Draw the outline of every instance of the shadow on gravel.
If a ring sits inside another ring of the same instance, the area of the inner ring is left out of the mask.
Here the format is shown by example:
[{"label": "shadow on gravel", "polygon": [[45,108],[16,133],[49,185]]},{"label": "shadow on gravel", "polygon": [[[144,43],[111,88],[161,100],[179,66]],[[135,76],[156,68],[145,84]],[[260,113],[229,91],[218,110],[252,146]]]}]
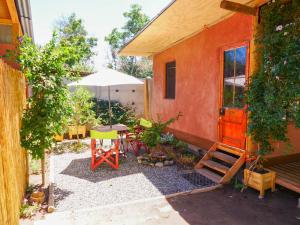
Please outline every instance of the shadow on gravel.
[{"label": "shadow on gravel", "polygon": [[[61,174],[75,177],[77,178],[86,180],[93,183],[100,183],[111,179],[118,178],[135,174],[143,175],[161,194],[165,195],[172,194],[178,192],[188,191],[192,190],[196,188],[201,188],[201,184],[196,186],[188,181],[188,180],[181,175],[185,172],[183,170],[178,168],[176,165],[170,166],[166,166],[162,168],[142,165],[137,163],[136,157],[132,154],[128,154],[128,159],[121,158],[120,165],[118,170],[113,169],[106,164],[100,165],[94,172],[90,168],[90,158],[73,159],[64,170],[59,173]],[[128,185],[137,185],[130,182],[140,182],[134,179],[130,179]],[[209,183],[205,183],[202,187],[207,187]]]},{"label": "shadow on gravel", "polygon": [[55,199],[55,203],[65,199],[66,198],[71,194],[74,192],[72,192],[67,190],[63,190],[57,187],[56,186],[54,190]]}]

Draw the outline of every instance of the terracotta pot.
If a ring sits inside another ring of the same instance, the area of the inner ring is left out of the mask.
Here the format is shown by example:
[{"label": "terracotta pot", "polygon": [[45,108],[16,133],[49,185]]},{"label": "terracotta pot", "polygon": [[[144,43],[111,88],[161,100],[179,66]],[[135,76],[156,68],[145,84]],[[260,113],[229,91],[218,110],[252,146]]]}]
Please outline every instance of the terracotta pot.
[{"label": "terracotta pot", "polygon": [[44,192],[38,191],[36,191],[32,193],[30,197],[30,199],[32,202],[39,203],[39,204],[43,203],[45,199],[45,195]]},{"label": "terracotta pot", "polygon": [[260,173],[253,171],[248,170],[250,169],[245,169],[244,172],[244,184],[259,191],[260,193],[259,198],[263,198],[264,196],[265,190],[271,189],[273,193],[274,190],[275,192],[275,181],[276,173],[273,171],[267,169],[263,169],[267,172],[265,173]]}]

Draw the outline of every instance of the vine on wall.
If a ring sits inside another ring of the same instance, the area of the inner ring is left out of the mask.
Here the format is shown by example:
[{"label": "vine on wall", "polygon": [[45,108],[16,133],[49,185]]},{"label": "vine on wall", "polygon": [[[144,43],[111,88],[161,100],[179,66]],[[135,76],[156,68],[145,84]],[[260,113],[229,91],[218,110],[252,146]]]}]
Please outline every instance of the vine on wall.
[{"label": "vine on wall", "polygon": [[300,0],[293,0],[288,3],[274,0],[265,5],[261,10],[261,21],[259,25],[257,35],[255,40],[258,47],[259,63],[259,68],[252,76],[247,95],[248,110],[250,111],[248,130],[253,139],[259,146],[258,155],[264,155],[270,153],[273,149],[271,144],[271,140],[288,142],[287,131],[288,122],[294,122],[297,127],[300,127]]}]

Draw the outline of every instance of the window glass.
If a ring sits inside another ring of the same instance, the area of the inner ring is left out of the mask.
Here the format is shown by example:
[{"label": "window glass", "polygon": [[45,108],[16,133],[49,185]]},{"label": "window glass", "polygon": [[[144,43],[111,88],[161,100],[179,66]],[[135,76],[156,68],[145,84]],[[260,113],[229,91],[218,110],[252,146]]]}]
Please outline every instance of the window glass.
[{"label": "window glass", "polygon": [[171,62],[166,64],[166,90],[165,97],[168,99],[175,99],[176,83],[176,62]]},{"label": "window glass", "polygon": [[240,108],[244,107],[244,93],[246,78],[246,63],[247,51],[246,47],[239,47],[241,48],[232,49],[224,52],[224,77],[223,100],[223,107],[235,107]]}]

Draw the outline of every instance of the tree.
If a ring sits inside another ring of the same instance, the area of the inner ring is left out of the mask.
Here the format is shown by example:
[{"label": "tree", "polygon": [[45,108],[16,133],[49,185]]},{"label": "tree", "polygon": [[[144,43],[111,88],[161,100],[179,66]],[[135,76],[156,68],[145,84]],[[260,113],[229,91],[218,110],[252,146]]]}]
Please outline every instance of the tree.
[{"label": "tree", "polygon": [[96,114],[93,110],[93,108],[95,104],[92,100],[93,95],[86,89],[81,87],[75,89],[75,90],[71,95],[71,96],[70,100],[72,109],[72,113],[70,121],[71,125],[75,126],[76,127],[77,135],[77,139],[78,143],[80,143],[78,133],[78,128],[80,125],[84,125],[88,123],[92,125],[95,125],[99,122],[96,118]]},{"label": "tree", "polygon": [[29,151],[34,159],[42,159],[42,182],[44,185],[44,151],[51,148],[54,142],[54,135],[62,132],[64,126],[73,111],[69,101],[69,90],[64,81],[66,80],[74,80],[78,75],[78,68],[88,62],[94,54],[92,49],[95,45],[95,38],[86,38],[86,32],[80,19],[76,19],[73,14],[66,23],[61,23],[61,26],[55,29],[58,33],[54,32],[52,38],[46,45],[42,46],[35,45],[28,36],[20,37],[20,44],[17,52],[15,53],[22,72],[24,73],[31,88],[32,94],[28,100],[28,107],[24,112],[22,120],[22,125],[20,133],[22,147]]},{"label": "tree", "polygon": [[91,72],[94,70],[93,65],[92,58],[95,54],[93,48],[97,46],[97,38],[93,37],[87,37],[88,34],[83,24],[82,19],[76,17],[76,13],[72,13],[69,17],[63,17],[57,21],[55,25],[54,30],[58,35],[57,40],[61,46],[69,46],[73,45],[78,47],[71,49],[76,52],[70,52],[70,54],[74,54],[80,55],[79,62],[74,69],[80,72]]},{"label": "tree", "polygon": [[110,49],[110,55],[109,60],[108,67],[132,75],[136,77],[143,77],[152,76],[152,64],[150,60],[146,58],[142,57],[138,57],[130,56],[127,57],[123,56],[118,57],[118,51],[145,26],[145,24],[149,22],[149,17],[142,12],[142,7],[136,4],[133,4],[128,12],[124,12],[123,15],[126,18],[126,22],[120,31],[116,27],[105,37],[105,41],[109,43]]}]

